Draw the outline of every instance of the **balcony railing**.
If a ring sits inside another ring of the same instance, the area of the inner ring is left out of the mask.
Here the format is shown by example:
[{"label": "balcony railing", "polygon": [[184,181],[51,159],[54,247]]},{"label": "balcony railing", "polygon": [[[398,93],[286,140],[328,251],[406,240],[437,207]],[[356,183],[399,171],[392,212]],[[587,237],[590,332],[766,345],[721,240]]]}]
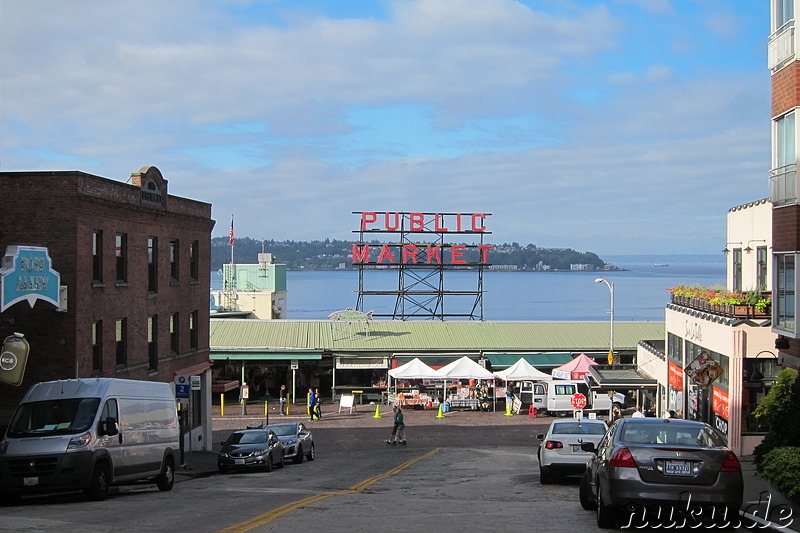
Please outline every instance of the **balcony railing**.
[{"label": "balcony railing", "polygon": [[785,24],[770,36],[768,46],[768,67],[774,71],[787,63],[794,57],[794,19]]},{"label": "balcony railing", "polygon": [[[762,311],[758,309],[753,305],[741,304],[712,304],[706,299],[694,297],[677,295],[673,294],[671,302],[675,305],[716,315],[729,318],[752,319],[766,319],[771,317],[771,305]],[[770,293],[763,293],[766,295]]]},{"label": "balcony railing", "polygon": [[773,169],[769,178],[770,188],[770,195],[773,205],[777,206],[797,203],[797,178],[796,165],[792,164]]}]

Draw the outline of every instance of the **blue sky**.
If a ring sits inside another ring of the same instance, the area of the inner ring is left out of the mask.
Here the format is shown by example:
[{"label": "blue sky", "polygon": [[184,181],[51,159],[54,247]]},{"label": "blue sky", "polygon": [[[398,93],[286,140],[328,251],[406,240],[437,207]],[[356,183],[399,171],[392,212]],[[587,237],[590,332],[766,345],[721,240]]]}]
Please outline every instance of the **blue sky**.
[{"label": "blue sky", "polygon": [[489,243],[513,242],[610,254],[713,253],[724,248],[727,209],[768,196],[770,157],[770,81],[767,67],[768,3],[721,0],[607,0],[603,2],[556,0],[270,0],[21,2],[0,0],[0,170],[78,170],[121,181],[145,165],[156,165],[168,181],[170,193],[212,203],[216,237],[226,235],[232,213],[237,236],[279,240],[352,239],[359,223],[354,211],[488,212]]}]

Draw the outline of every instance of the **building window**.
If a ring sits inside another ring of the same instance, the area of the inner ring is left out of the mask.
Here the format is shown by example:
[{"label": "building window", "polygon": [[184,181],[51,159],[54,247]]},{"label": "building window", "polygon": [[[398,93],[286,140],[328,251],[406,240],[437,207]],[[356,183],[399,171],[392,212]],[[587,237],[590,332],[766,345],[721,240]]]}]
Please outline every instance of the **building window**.
[{"label": "building window", "polygon": [[190,345],[190,349],[195,350],[198,348],[198,311],[195,310],[190,313],[189,320]]},{"label": "building window", "polygon": [[774,325],[776,329],[784,330],[794,333],[795,327],[795,255],[791,254],[774,254],[776,276],[774,282],[775,290],[773,296],[773,315]]},{"label": "building window", "polygon": [[760,246],[756,248],[756,281],[757,289],[766,290],[768,286],[767,279],[768,266],[767,262],[768,256],[766,246]]},{"label": "building window", "polygon": [[734,248],[732,251],[732,290],[735,292],[742,292],[742,248]]},{"label": "building window", "polygon": [[116,320],[116,362],[117,366],[127,366],[127,319],[123,318]]},{"label": "building window", "polygon": [[102,272],[102,230],[96,230],[93,232],[92,249],[92,258],[93,262],[92,267],[93,267],[92,272],[94,282],[102,283],[103,279]]},{"label": "building window", "polygon": [[95,321],[92,326],[92,368],[93,372],[102,372],[102,321]]},{"label": "building window", "polygon": [[158,368],[158,362],[157,339],[158,333],[157,322],[157,316],[149,316],[148,319],[147,331],[148,349],[148,356],[149,372],[157,372]]},{"label": "building window", "polygon": [[189,276],[192,281],[199,281],[199,264],[198,260],[199,246],[199,241],[192,241],[189,245]]},{"label": "building window", "polygon": [[770,180],[770,194],[774,205],[783,205],[795,202],[797,197],[796,184],[796,144],[795,116],[792,111],[774,121],[773,142],[773,154],[774,160]]},{"label": "building window", "polygon": [[776,31],[794,18],[794,0],[773,0],[774,26],[773,31]]},{"label": "building window", "polygon": [[156,293],[158,289],[157,285],[158,271],[157,267],[158,255],[158,241],[157,237],[148,237],[148,292],[152,293]]},{"label": "building window", "polygon": [[171,352],[175,354],[179,353],[179,313],[172,313],[170,316],[170,346]]},{"label": "building window", "polygon": [[179,241],[175,239],[170,240],[169,249],[170,273],[171,278],[174,282],[179,280],[179,263],[178,259],[179,253]]},{"label": "building window", "polygon": [[117,233],[115,239],[115,254],[116,276],[116,282],[127,282],[127,235]]}]

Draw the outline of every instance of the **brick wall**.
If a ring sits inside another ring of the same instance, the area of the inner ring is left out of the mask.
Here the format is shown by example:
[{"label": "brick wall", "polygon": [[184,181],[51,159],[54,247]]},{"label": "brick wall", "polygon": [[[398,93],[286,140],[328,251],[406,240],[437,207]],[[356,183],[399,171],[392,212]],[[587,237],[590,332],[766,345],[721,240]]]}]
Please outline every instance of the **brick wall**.
[{"label": "brick wall", "polygon": [[794,61],[773,75],[771,79],[772,83],[772,117],[778,116],[800,104],[800,62]]}]

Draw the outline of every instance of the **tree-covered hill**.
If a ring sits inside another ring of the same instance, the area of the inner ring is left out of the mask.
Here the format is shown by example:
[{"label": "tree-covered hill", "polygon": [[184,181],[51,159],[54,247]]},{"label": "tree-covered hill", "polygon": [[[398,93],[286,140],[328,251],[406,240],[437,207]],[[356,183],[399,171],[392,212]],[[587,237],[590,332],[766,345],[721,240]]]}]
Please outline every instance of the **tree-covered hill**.
[{"label": "tree-covered hill", "polygon": [[[272,253],[274,262],[287,264],[290,270],[314,270],[353,269],[351,262],[352,246],[357,242],[336,240],[294,241],[257,240],[245,237],[237,237],[235,242],[234,261],[240,264],[256,264],[260,252]],[[540,248],[532,244],[522,245],[515,243],[494,244],[489,254],[489,263],[496,266],[503,265],[510,270],[570,270],[573,264],[589,265],[589,269],[593,268],[599,270],[606,268],[605,262],[593,252],[579,252],[571,249],[555,248]],[[211,247],[211,267],[214,272],[231,261],[231,248],[227,237],[212,238]]]}]

